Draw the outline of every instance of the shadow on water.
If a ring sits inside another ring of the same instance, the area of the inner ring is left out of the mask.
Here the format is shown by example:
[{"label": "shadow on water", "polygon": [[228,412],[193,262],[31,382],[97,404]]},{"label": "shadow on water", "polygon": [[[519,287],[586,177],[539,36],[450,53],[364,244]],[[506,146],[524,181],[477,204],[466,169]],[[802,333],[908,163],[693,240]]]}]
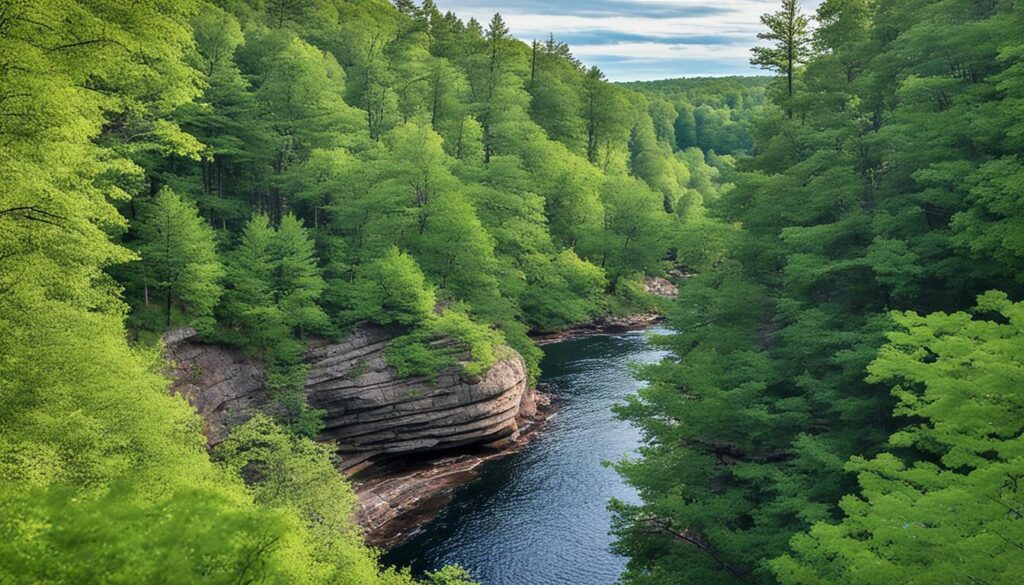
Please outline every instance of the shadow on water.
[{"label": "shadow on water", "polygon": [[579,339],[546,346],[542,380],[558,400],[559,412],[524,451],[487,463],[476,480],[458,490],[444,512],[405,543],[391,550],[383,560],[390,565],[411,566],[417,575],[455,562],[470,570],[474,577],[487,585],[613,585],[627,561],[611,552],[610,515],[605,506],[611,497],[635,502],[636,493],[622,482],[614,470],[602,466],[602,461],[618,459],[638,448],[639,434],[631,425],[616,419],[610,408],[641,386],[632,378],[629,364],[657,362],[665,353],[650,347],[643,331],[616,336]]}]

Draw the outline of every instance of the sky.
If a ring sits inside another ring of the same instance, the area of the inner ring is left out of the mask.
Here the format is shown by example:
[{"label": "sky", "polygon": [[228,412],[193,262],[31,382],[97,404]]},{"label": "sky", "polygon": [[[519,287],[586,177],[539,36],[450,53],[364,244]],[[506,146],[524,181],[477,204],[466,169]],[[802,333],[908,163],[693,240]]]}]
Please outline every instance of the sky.
[{"label": "sky", "polygon": [[[750,48],[758,43],[756,36],[762,29],[759,19],[761,14],[778,10],[780,0],[434,0],[442,11],[452,10],[465,21],[473,16],[485,26],[495,12],[500,12],[514,35],[529,43],[533,38],[546,39],[551,32],[557,39],[568,43],[573,54],[588,66],[597,65],[613,82],[699,76],[748,75],[764,73],[749,65]],[[820,0],[804,0],[804,13],[812,14]]]}]

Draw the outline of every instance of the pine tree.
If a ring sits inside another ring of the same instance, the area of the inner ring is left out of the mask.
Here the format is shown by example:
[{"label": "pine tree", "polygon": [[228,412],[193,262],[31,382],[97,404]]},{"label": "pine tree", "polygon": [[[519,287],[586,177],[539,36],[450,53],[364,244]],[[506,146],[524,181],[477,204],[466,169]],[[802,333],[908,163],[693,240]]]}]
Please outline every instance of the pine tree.
[{"label": "pine tree", "polygon": [[225,272],[218,258],[213,231],[198,214],[194,204],[183,199],[168,188],[164,188],[154,198],[143,205],[134,230],[138,240],[133,245],[140,255],[143,302],[148,306],[152,300],[151,290],[163,301],[164,326],[170,327],[174,321],[172,308],[179,307],[187,316],[187,321],[202,330],[212,327],[212,313],[222,293],[221,279]]},{"label": "pine tree", "polygon": [[[754,56],[750,59],[751,64],[780,73],[786,77],[786,97],[792,99],[794,92],[794,77],[798,66],[807,59],[810,53],[810,42],[809,19],[800,11],[799,0],[783,0],[781,10],[774,13],[762,15],[761,22],[769,30],[758,34],[759,39],[770,41],[774,45],[767,47],[756,47],[751,50]],[[787,110],[790,116],[792,110]]]},{"label": "pine tree", "polygon": [[279,228],[275,230],[265,214],[257,214],[252,217],[244,229],[238,247],[231,253],[226,280],[229,286],[222,304],[223,319],[238,333],[234,338],[236,342],[253,350],[263,351],[275,346],[277,342],[301,337],[304,331],[325,331],[330,322],[317,302],[326,286],[314,256],[313,243],[298,219],[290,214],[285,216]]},{"label": "pine tree", "polygon": [[252,351],[259,351],[272,343],[275,338],[288,337],[290,332],[286,329],[281,311],[275,301],[273,283],[276,266],[273,254],[275,232],[265,214],[257,214],[250,219],[242,232],[238,246],[228,255],[226,282],[227,286],[220,309],[220,321],[227,331],[231,341]]},{"label": "pine tree", "polygon": [[274,302],[280,309],[285,323],[295,335],[301,337],[304,332],[324,332],[329,325],[329,320],[317,302],[326,286],[315,256],[314,244],[300,220],[288,213],[282,220],[271,243],[270,250],[273,266],[271,285]]}]

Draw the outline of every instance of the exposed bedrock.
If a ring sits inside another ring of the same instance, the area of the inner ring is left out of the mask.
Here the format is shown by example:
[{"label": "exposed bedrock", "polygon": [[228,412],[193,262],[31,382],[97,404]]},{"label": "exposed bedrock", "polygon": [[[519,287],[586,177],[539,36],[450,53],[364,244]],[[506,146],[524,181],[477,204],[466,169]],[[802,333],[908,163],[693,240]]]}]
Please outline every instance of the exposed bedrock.
[{"label": "exposed bedrock", "polygon": [[[335,440],[342,453],[402,453],[437,450],[478,443],[486,443],[514,435],[518,431],[516,419],[527,384],[523,359],[511,349],[501,348],[502,358],[480,379],[467,378],[457,366],[444,371],[434,381],[423,378],[401,378],[386,364],[385,353],[392,336],[380,328],[361,328],[339,343],[326,343],[312,348],[306,353],[310,368],[305,388],[310,405],[326,410],[324,437]],[[186,329],[169,332],[165,338],[168,356],[174,364],[175,391],[185,396],[203,416],[206,433],[212,445],[222,441],[231,425],[246,418],[248,413],[270,402],[264,387],[264,371],[258,361],[236,350],[199,341],[193,331]]]}]

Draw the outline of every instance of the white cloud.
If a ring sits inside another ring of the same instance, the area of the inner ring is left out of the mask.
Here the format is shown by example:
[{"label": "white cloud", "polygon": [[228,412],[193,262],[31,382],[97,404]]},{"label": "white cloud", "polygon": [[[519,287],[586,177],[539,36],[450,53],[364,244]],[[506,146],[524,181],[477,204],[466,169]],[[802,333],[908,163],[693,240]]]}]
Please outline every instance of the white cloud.
[{"label": "white cloud", "polygon": [[749,59],[750,51],[746,44],[735,44],[729,45],[715,44],[711,45],[689,44],[672,44],[649,42],[622,42],[613,44],[579,45],[572,48],[574,55],[585,61],[590,57],[599,57],[603,56],[632,58],[638,60],[672,60],[684,58],[689,59],[728,59],[742,61]]},{"label": "white cloud", "polygon": [[[452,10],[463,19],[474,17],[485,25],[495,11],[501,13],[513,34],[522,39],[543,38],[553,33],[556,38],[568,39],[573,53],[587,64],[596,64],[617,80],[634,79],[629,69],[621,66],[623,60],[643,61],[648,64],[643,75],[646,79],[658,73],[652,62],[663,61],[665,66],[659,77],[700,74],[756,73],[749,65],[749,49],[758,43],[756,36],[762,29],[759,15],[778,9],[779,0],[721,0],[717,3],[700,0],[528,0],[506,3],[500,0],[440,0],[441,10]],[[804,5],[805,13],[813,13],[820,0],[811,0]],[[683,74],[679,69],[680,60],[691,62]],[[574,36],[585,39],[577,44],[572,42]]]}]

